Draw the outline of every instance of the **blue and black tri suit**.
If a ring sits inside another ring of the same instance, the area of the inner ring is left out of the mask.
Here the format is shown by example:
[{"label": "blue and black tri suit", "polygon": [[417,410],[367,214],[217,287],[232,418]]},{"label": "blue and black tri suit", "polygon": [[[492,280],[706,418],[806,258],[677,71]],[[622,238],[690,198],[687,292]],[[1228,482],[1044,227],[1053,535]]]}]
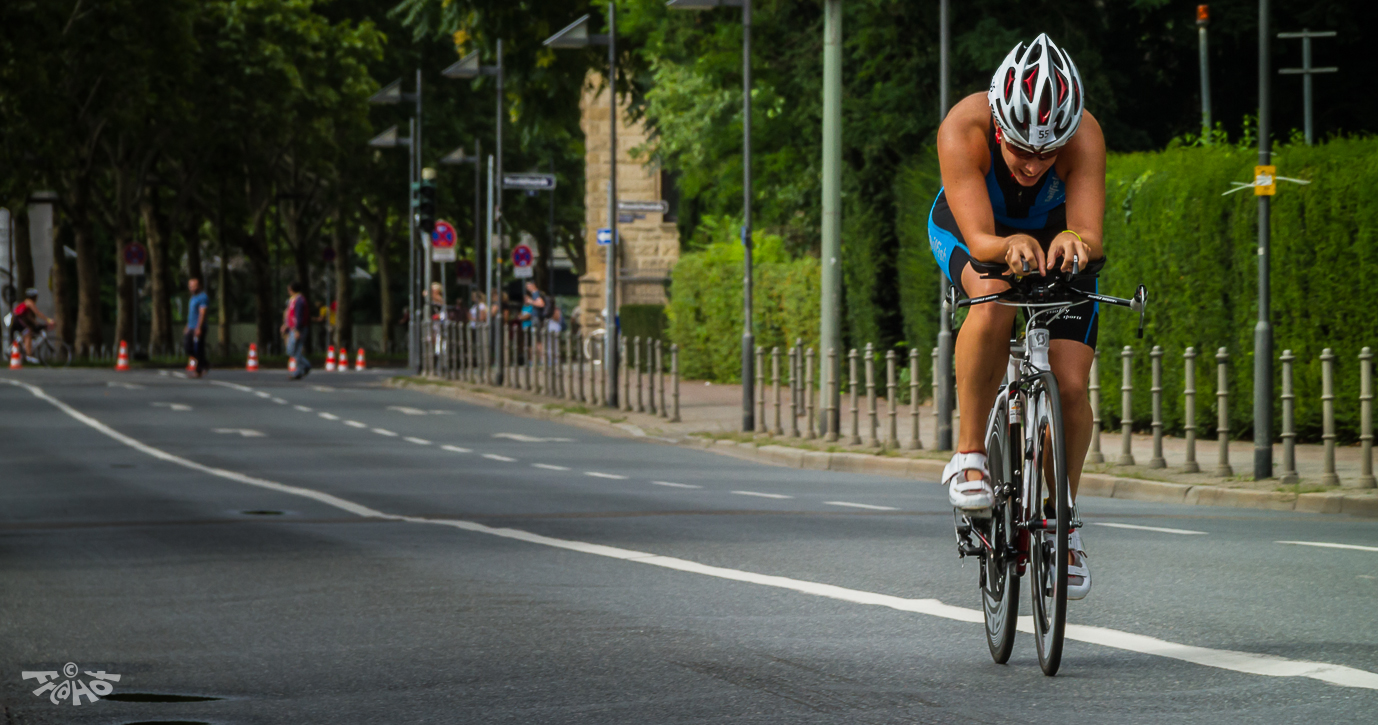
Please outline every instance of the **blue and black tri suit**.
[{"label": "blue and black tri suit", "polygon": [[[1046,254],[1054,238],[1067,228],[1065,182],[1058,177],[1055,166],[1050,168],[1038,182],[1028,188],[1019,184],[1005,162],[996,141],[993,121],[987,138],[992,163],[985,177],[986,187],[994,215],[996,235],[1002,237],[1023,233],[1037,240]],[[940,192],[931,210],[928,227],[932,252],[940,268],[961,295],[967,296],[962,287],[962,273],[972,258],[969,249],[949,207],[944,190]],[[1098,302],[1071,308],[1047,326],[1052,338],[1074,340],[1095,347],[1098,333]],[[1098,282],[1093,279],[1076,282],[1077,286],[1088,291],[1098,291]]]}]

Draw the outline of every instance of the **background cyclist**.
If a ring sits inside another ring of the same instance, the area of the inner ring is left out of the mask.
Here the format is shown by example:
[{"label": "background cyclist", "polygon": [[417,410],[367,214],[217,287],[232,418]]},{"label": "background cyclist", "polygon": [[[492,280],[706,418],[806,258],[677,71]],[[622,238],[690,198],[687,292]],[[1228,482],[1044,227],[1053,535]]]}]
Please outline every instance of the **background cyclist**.
[{"label": "background cyclist", "polygon": [[[931,249],[944,273],[960,293],[971,298],[1008,289],[1004,282],[980,279],[969,261],[1006,262],[1014,273],[1022,275],[1025,262],[1036,275],[1052,269],[1071,270],[1074,255],[1083,263],[1102,256],[1101,241],[1105,194],[1105,146],[1101,129],[1094,116],[1084,111],[1084,88],[1072,59],[1044,34],[1030,44],[1018,43],[994,74],[988,93],[971,95],[956,104],[938,131],[938,151],[944,187],[932,208],[929,223]],[[992,492],[985,455],[984,426],[1005,369],[1016,308],[993,304],[971,307],[956,341],[955,368],[960,414],[960,429],[955,454],[943,473],[952,506],[976,513],[991,506]],[[1098,306],[1082,304],[1048,325],[1051,334],[1050,363],[1060,389],[1071,493],[1075,497],[1093,422],[1086,389],[1097,336]],[[1079,533],[1071,533],[1068,599],[1081,599],[1090,591],[1091,579]],[[1094,279],[1083,283],[1094,289]]]},{"label": "background cyclist", "polygon": [[[39,310],[37,304],[39,292],[36,288],[27,288],[25,295],[25,299],[16,306],[12,312],[12,323],[11,328],[13,332],[22,332],[24,354],[27,362],[36,364],[40,362],[32,356],[32,338],[34,333],[54,324],[53,320]],[[39,318],[43,320],[39,323]]]}]

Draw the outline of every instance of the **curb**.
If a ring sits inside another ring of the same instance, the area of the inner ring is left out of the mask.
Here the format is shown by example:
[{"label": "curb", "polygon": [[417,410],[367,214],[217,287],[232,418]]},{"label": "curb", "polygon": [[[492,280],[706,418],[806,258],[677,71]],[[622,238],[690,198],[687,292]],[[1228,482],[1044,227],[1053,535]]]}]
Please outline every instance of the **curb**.
[{"label": "curb", "polygon": [[[667,438],[648,434],[645,430],[629,422],[613,422],[605,418],[520,401],[443,382],[432,384],[393,379],[384,382],[388,386],[439,395],[535,418],[554,420],[604,434],[696,448],[743,460],[805,470],[822,470],[904,478],[923,481],[938,481],[946,464],[936,460],[872,455],[860,453],[815,451],[780,445],[705,439],[696,437]],[[1164,503],[1378,517],[1378,496],[1361,496],[1334,492],[1297,494],[1185,484],[1118,477],[1096,473],[1084,473],[1077,495]]]}]

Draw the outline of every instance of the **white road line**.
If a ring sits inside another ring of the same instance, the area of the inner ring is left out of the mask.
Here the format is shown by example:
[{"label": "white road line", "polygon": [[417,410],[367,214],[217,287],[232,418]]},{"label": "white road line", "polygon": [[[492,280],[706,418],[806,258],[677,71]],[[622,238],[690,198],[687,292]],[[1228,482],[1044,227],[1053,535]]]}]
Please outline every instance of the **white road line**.
[{"label": "white road line", "polygon": [[270,399],[276,404],[280,404],[284,405],[288,402],[284,399],[278,397],[274,397]]},{"label": "white road line", "polygon": [[254,392],[253,388],[247,386],[216,380],[209,381],[211,385],[214,385],[234,389],[243,392]]},{"label": "white road line", "polygon": [[1125,529],[1149,531],[1164,533],[1184,535],[1207,535],[1208,532],[1171,528],[1147,526],[1120,523],[1102,522],[1092,522],[1093,525]]},{"label": "white road line", "polygon": [[440,447],[444,450],[453,452],[458,453],[470,453],[473,451],[470,449],[464,448],[452,445],[444,445]]},{"label": "white road line", "polygon": [[378,428],[374,428],[371,430],[377,434],[386,436],[391,437],[395,437],[399,434],[385,429]]},{"label": "white road line", "polygon": [[294,408],[299,411],[304,412],[313,412],[312,408],[302,405],[295,405]]},{"label": "white road line", "polygon": [[183,379],[188,379],[186,372],[175,371],[171,373],[174,376]]},{"label": "white road line", "polygon": [[319,418],[320,417],[327,420],[335,421],[339,420],[339,417],[333,414],[326,412],[322,412],[318,413]]},{"label": "white road line", "polygon": [[895,511],[899,510],[898,508],[885,506],[857,503],[838,501],[826,501],[822,502],[828,505],[885,511]]},{"label": "white road line", "polygon": [[1290,541],[1276,541],[1275,543],[1291,545],[1311,546],[1315,547],[1332,548],[1378,552],[1378,547],[1347,544],[1318,542]]},{"label": "white road line", "polygon": [[267,399],[272,397],[271,394],[263,391],[255,391],[254,394],[259,397]]},{"label": "white road line", "polygon": [[176,412],[184,412],[193,410],[192,406],[186,404],[178,403],[153,402],[149,404],[154,407],[161,407],[169,409]]},{"label": "white road line", "polygon": [[249,429],[221,428],[216,428],[211,431],[218,434],[237,434],[244,438],[263,437],[266,435],[260,431]]},{"label": "white road line", "polygon": [[431,441],[415,437],[406,437],[403,439],[414,444],[423,445],[431,445]]},{"label": "white road line", "polygon": [[345,425],[356,428],[364,428],[368,427],[367,424],[358,421],[350,420],[343,421]]},{"label": "white road line", "polygon": [[[235,482],[306,498],[361,516],[422,525],[442,525],[466,531],[651,566],[797,592],[838,600],[955,620],[975,625],[983,622],[982,612],[944,604],[936,599],[910,599],[779,576],[706,565],[683,559],[586,542],[553,538],[512,528],[495,528],[471,521],[418,518],[385,513],[321,491],[288,485],[194,462],[138,441],[82,413],[31,384],[0,378],[0,382],[23,387],[78,421],[127,446],[165,462]],[[1277,677],[1305,677],[1340,686],[1378,690],[1378,673],[1330,663],[1290,659],[1278,656],[1193,646],[1106,628],[1081,625],[1067,625],[1067,639],[1243,673]],[[1019,629],[1027,632],[1032,629],[1022,617]]]},{"label": "white road line", "polygon": [[702,486],[670,482],[662,481],[651,481],[653,485],[676,488],[687,489],[701,489]]},{"label": "white road line", "polygon": [[790,499],[794,497],[789,495],[767,493],[748,491],[735,490],[730,492],[737,495],[740,495],[776,499]]},{"label": "white road line", "polygon": [[592,477],[616,480],[626,480],[627,476],[605,473],[594,471],[584,471],[585,475]]},{"label": "white road line", "polygon": [[571,470],[570,468],[556,465],[540,463],[533,463],[532,467],[555,471],[567,471]]},{"label": "white road line", "polygon": [[488,459],[493,460],[504,462],[516,462],[516,459],[496,454],[483,454],[483,457]]}]

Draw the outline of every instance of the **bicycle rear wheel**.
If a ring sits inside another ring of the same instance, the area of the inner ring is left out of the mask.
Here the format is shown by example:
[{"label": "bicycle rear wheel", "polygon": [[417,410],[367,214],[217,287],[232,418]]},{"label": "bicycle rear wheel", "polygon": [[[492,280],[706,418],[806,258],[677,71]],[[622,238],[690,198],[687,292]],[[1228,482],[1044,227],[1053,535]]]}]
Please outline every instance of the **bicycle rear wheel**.
[{"label": "bicycle rear wheel", "polygon": [[1071,509],[1064,434],[1057,382],[1051,372],[1042,374],[1030,399],[1034,430],[1034,455],[1025,472],[1033,483],[1029,488],[1031,496],[1024,506],[1032,521],[1044,522],[1051,513],[1050,528],[1036,531],[1030,538],[1031,590],[1034,632],[1040,665],[1045,675],[1054,676],[1060,667],[1065,632],[1067,601],[1068,540]]},{"label": "bicycle rear wheel", "polygon": [[984,525],[984,533],[990,545],[981,561],[981,595],[987,642],[993,660],[999,664],[1007,663],[1012,651],[1018,616],[1019,578],[1017,568],[1018,564],[1013,529],[1015,502],[998,494],[1009,481],[1014,468],[1011,464],[1010,429],[1008,425],[1007,404],[1003,397],[998,399],[987,428],[986,451],[992,486],[997,494],[989,519],[972,521],[976,525]]},{"label": "bicycle rear wheel", "polygon": [[41,343],[34,346],[35,357],[46,367],[65,367],[70,364],[72,356],[71,348],[63,341],[46,338]]}]

